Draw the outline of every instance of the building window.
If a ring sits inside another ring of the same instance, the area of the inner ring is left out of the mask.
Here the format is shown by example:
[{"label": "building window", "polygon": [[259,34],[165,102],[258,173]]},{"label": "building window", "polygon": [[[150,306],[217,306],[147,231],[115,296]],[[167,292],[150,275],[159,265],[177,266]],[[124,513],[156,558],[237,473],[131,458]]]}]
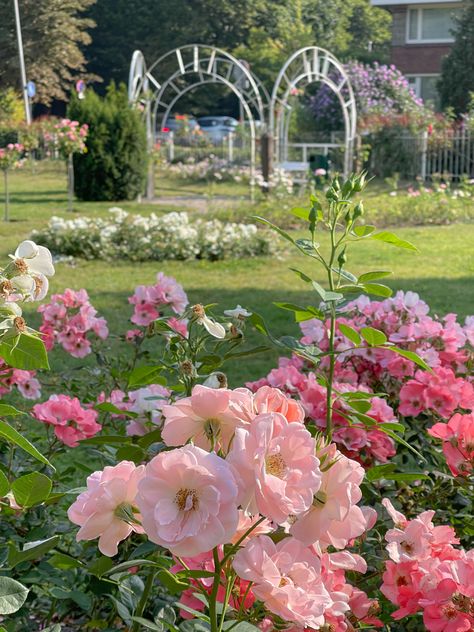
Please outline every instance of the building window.
[{"label": "building window", "polygon": [[454,38],[452,32],[455,26],[455,18],[460,14],[461,8],[454,9],[451,7],[424,7],[420,8],[410,8],[407,13],[408,17],[407,26],[407,43],[424,43],[453,42]]},{"label": "building window", "polygon": [[437,88],[437,84],[439,80],[439,75],[411,75],[407,77],[410,86],[418,97],[422,98],[424,103],[432,105],[437,110],[439,106],[439,94]]}]

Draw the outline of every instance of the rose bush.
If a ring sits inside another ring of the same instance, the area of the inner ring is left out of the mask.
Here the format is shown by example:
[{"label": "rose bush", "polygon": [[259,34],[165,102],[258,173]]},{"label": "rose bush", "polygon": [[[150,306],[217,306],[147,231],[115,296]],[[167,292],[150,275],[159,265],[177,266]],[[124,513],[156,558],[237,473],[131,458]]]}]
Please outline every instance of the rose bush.
[{"label": "rose bush", "polygon": [[[261,317],[239,306],[219,313],[209,306],[191,305],[177,281],[159,273],[154,284],[138,286],[129,300],[132,328],[119,335],[111,333],[82,290],[67,290],[40,307],[41,329],[52,355],[59,346],[72,357],[70,367],[55,375],[46,373],[41,339],[24,322],[17,303],[41,296],[53,268],[48,250],[24,241],[2,273],[4,298],[0,353],[10,374],[20,393],[41,397],[26,422],[0,422],[0,435],[12,444],[1,456],[2,536],[7,542],[0,580],[0,609],[5,630],[168,630],[172,632],[306,630],[345,632],[358,629],[461,631],[474,628],[472,528],[469,519],[472,496],[474,319],[430,316],[428,306],[411,291],[394,294],[381,282],[388,273],[380,269],[355,275],[346,267],[350,248],[364,238],[411,250],[412,244],[362,223],[364,208],[357,196],[366,184],[363,173],[344,182],[333,180],[322,203],[313,197],[310,209],[294,209],[295,216],[308,222],[309,238],[297,238],[270,225],[326,272],[327,289],[302,270],[295,273],[318,295],[314,305],[277,304],[300,323],[301,337],[276,337]],[[268,348],[248,348],[245,332],[251,326],[286,354],[266,378],[230,389],[225,366]],[[1,416],[19,414],[10,404],[0,403]],[[25,355],[30,339],[41,345]],[[20,429],[36,442],[41,452],[19,433]],[[329,237],[328,249],[318,246]]]}]

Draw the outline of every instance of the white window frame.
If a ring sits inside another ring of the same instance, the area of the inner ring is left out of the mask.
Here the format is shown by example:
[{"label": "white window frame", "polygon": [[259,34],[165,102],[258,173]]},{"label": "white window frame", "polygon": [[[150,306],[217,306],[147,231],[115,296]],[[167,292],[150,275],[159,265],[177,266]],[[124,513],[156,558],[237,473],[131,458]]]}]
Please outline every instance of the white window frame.
[{"label": "white window frame", "polygon": [[[407,8],[406,17],[406,44],[425,44],[448,43],[454,43],[454,37],[452,36],[448,38],[440,39],[422,39],[423,10],[428,9],[449,9],[453,10],[457,8],[452,6],[452,4],[434,4],[430,5],[425,5],[419,6],[415,5]],[[417,37],[414,39],[410,39],[410,24],[411,18],[410,14],[417,12]],[[463,8],[461,4],[459,8]]]},{"label": "white window frame", "polygon": [[421,79],[427,77],[434,77],[438,78],[441,76],[440,73],[419,73],[417,74],[413,73],[408,74],[404,74],[407,79],[415,79],[414,86],[412,86],[417,97],[422,98],[421,93]]}]

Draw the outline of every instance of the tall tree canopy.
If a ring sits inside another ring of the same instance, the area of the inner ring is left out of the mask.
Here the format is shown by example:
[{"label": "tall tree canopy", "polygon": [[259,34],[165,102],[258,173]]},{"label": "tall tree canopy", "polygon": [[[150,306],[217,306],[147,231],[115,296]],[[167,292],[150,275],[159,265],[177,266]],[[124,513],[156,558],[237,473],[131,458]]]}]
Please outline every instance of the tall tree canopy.
[{"label": "tall tree canopy", "polygon": [[169,50],[184,44],[199,43],[215,45],[246,59],[261,79],[273,77],[283,62],[290,53],[304,45],[319,44],[337,54],[369,61],[373,57],[368,51],[370,41],[375,47],[377,60],[383,60],[384,47],[390,40],[390,15],[386,11],[370,6],[370,0],[118,0],[117,0],[97,0],[87,14],[97,25],[93,34],[93,41],[87,52],[90,70],[105,79],[126,80],[133,49],[140,48],[150,62]]},{"label": "tall tree canopy", "polygon": [[201,43],[219,46],[229,51],[246,39],[251,27],[261,19],[268,0],[177,0],[98,0],[89,10],[88,15],[97,25],[93,35],[93,41],[87,52],[90,70],[99,75],[106,81],[113,79],[117,81],[127,80],[130,61],[133,50],[140,48],[149,62],[177,46],[193,43]]},{"label": "tall tree canopy", "polygon": [[[37,93],[37,101],[48,104],[55,98],[65,99],[74,79],[86,70],[86,62],[83,48],[92,41],[88,30],[94,26],[93,20],[82,15],[96,0],[19,0],[27,77],[36,83]],[[13,2],[4,0],[0,4],[0,46],[2,63],[0,65],[0,84],[2,88],[9,87],[21,89],[21,85],[17,46]]]},{"label": "tall tree canopy", "polygon": [[474,0],[470,0],[457,22],[455,33],[455,41],[450,54],[443,60],[442,75],[439,85],[442,107],[452,107],[457,114],[466,112],[470,106],[471,95],[474,91]]}]

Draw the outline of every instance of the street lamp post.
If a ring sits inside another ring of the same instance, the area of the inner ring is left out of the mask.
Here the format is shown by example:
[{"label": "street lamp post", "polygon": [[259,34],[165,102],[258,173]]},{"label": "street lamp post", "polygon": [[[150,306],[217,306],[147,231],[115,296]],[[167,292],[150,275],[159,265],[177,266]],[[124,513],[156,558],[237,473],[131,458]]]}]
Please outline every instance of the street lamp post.
[{"label": "street lamp post", "polygon": [[27,89],[27,84],[24,57],[22,36],[18,0],[13,0],[14,4],[16,28],[18,45],[21,76],[23,96],[24,97],[25,115],[26,121],[28,125],[31,123],[31,114],[29,104],[29,99]]}]

